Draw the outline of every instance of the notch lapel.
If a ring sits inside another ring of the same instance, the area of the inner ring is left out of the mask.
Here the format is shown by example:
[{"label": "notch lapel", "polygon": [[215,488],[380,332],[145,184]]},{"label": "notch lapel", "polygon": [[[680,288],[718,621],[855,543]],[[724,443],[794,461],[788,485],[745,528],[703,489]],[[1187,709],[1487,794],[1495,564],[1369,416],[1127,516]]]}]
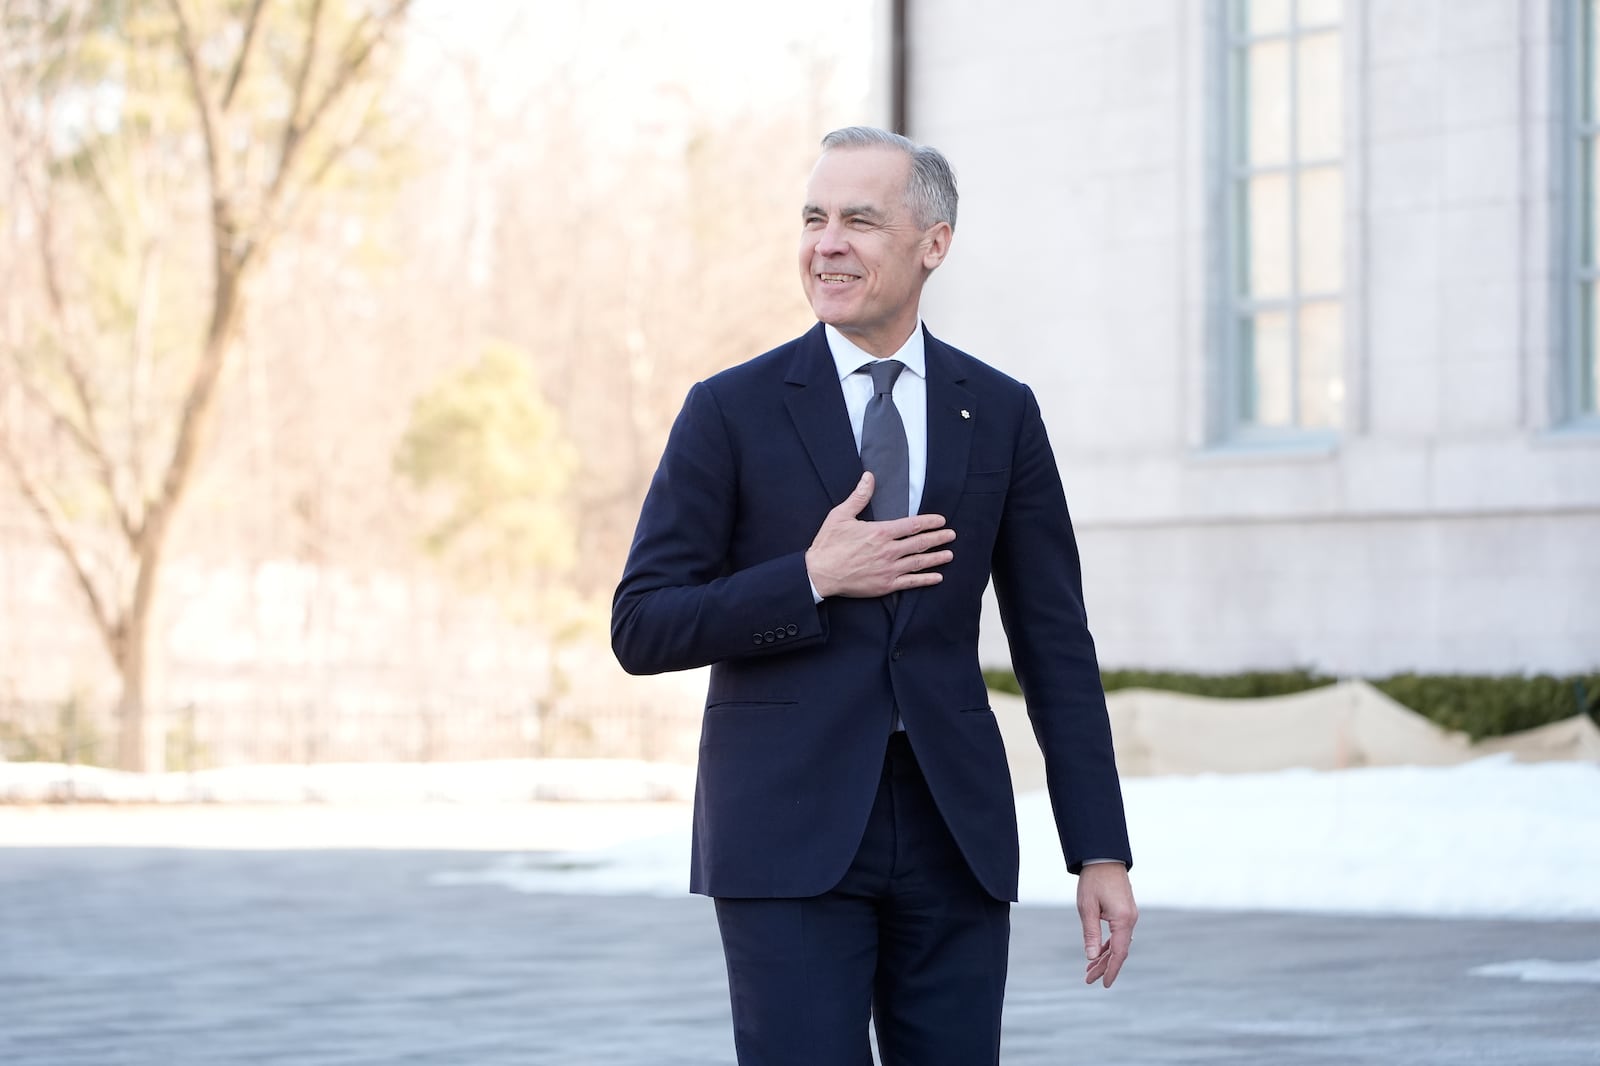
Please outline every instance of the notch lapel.
[{"label": "notch lapel", "polygon": [[[974,426],[980,416],[974,395],[961,384],[966,377],[952,353],[924,328],[927,381],[927,464],[919,513],[941,515],[950,520],[959,501],[966,478]],[[916,589],[900,596],[895,628],[901,631],[924,596],[939,586],[928,589]]]},{"label": "notch lapel", "polygon": [[784,379],[789,386],[785,402],[800,438],[833,506],[844,501],[860,480],[863,468],[856,447],[835,364],[828,347],[822,324],[816,327],[801,338]]}]

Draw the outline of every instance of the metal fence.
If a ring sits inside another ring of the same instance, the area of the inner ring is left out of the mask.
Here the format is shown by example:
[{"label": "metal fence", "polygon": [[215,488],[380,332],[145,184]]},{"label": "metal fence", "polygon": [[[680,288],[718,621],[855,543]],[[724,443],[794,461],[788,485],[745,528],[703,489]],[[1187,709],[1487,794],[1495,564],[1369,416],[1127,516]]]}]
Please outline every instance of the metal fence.
[{"label": "metal fence", "polygon": [[[693,762],[699,726],[699,707],[575,701],[552,705],[419,702],[405,707],[390,703],[333,707],[308,703],[190,703],[163,709],[161,725],[166,737],[165,764],[170,769],[183,770],[236,765],[356,762],[429,762],[523,758],[620,758],[683,763]],[[5,759],[113,765],[116,751],[116,723],[110,709],[68,700],[60,702],[0,702],[0,753]]]}]

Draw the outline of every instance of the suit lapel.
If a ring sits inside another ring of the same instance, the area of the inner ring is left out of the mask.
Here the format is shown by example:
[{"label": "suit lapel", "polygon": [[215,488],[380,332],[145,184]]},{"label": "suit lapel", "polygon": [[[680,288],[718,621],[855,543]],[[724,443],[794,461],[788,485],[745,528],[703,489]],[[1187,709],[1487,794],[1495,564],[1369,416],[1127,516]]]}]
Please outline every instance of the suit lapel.
[{"label": "suit lapel", "polygon": [[965,482],[974,424],[978,416],[975,396],[959,383],[965,379],[949,349],[925,333],[927,369],[927,465],[920,512],[941,514],[949,518],[958,502]]},{"label": "suit lapel", "polygon": [[789,387],[785,401],[797,431],[833,505],[842,502],[857,485],[863,470],[856,447],[835,364],[829,350],[821,323],[800,339],[785,379]]},{"label": "suit lapel", "polygon": [[[951,520],[965,483],[974,426],[979,416],[974,395],[961,384],[965,376],[953,354],[924,329],[927,382],[927,465],[919,513],[941,515]],[[900,596],[895,625],[897,632],[902,629],[928,590],[918,589]]]}]

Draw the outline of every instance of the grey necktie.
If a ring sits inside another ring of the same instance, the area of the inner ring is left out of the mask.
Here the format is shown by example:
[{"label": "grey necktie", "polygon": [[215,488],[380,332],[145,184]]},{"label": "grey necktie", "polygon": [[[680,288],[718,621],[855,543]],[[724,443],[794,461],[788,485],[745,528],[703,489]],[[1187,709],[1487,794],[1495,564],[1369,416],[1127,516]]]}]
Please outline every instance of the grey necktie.
[{"label": "grey necktie", "polygon": [[862,366],[857,372],[868,372],[873,380],[874,394],[865,408],[861,440],[861,457],[864,468],[874,474],[875,486],[870,508],[874,521],[906,517],[909,505],[909,459],[907,439],[903,422],[893,400],[892,392],[895,382],[906,366],[897,360],[881,359]]}]

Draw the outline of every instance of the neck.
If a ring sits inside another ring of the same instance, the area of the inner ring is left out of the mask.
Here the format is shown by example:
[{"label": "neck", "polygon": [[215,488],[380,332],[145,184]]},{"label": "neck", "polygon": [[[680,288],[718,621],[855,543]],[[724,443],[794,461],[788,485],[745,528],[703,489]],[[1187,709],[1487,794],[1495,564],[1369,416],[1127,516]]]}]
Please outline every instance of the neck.
[{"label": "neck", "polygon": [[919,326],[919,318],[914,316],[908,326],[897,326],[891,329],[860,332],[838,327],[839,331],[861,350],[877,359],[887,359],[902,349],[913,333]]}]

